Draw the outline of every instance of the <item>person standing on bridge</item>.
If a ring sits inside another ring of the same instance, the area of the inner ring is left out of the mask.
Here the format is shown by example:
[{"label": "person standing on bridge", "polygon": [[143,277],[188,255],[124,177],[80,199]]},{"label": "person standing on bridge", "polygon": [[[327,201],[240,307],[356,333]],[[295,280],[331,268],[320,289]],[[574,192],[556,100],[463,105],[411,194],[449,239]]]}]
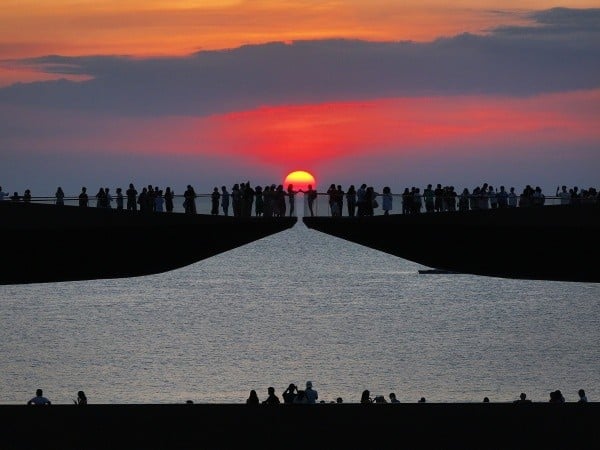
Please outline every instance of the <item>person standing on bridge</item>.
[{"label": "person standing on bridge", "polygon": [[308,184],[306,193],[307,197],[307,201],[309,212],[311,217],[314,216],[314,208],[313,210],[314,203],[317,198],[317,191],[313,188],[312,184]]},{"label": "person standing on bridge", "polygon": [[211,215],[218,215],[219,213],[219,206],[221,195],[218,188],[216,187],[215,186],[211,195]]},{"label": "person standing on bridge", "polygon": [[230,195],[225,185],[224,184],[221,188],[221,204],[222,210],[224,215],[227,216],[229,215]]},{"label": "person standing on bridge", "polygon": [[187,189],[184,194],[184,199],[185,197],[184,204],[185,212],[189,214],[196,214],[196,200],[195,200],[197,196],[194,189],[191,185],[187,185]]},{"label": "person standing on bridge", "polygon": [[133,184],[131,183],[130,182],[129,187],[126,191],[127,202],[126,206],[127,210],[137,211],[137,203],[138,193]]},{"label": "person standing on bridge", "polygon": [[289,213],[290,217],[294,215],[295,205],[296,194],[299,192],[295,190],[294,191],[293,184],[289,184],[287,189],[287,193],[289,202]]},{"label": "person standing on bridge", "polygon": [[312,381],[307,381],[306,384],[305,395],[307,399],[307,403],[310,404],[315,404],[317,399],[319,398],[317,390],[313,389],[313,385]]}]

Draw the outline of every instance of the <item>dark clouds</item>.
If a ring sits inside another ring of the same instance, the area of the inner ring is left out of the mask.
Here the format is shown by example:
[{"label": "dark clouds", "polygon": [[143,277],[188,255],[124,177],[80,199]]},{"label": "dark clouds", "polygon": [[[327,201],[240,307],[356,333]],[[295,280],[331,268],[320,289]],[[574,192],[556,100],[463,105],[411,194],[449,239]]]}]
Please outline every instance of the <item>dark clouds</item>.
[{"label": "dark clouds", "polygon": [[48,56],[20,62],[41,67],[45,71],[69,75],[87,75],[94,78],[86,82],[54,81],[12,85],[0,90],[0,102],[13,105],[68,109],[126,115],[206,115],[253,108],[257,106],[353,100],[398,96],[472,94],[500,94],[521,96],[542,93],[597,88],[600,84],[600,9],[575,10],[557,8],[532,14],[538,26],[497,28],[487,35],[464,34],[427,43],[404,42],[380,43],[351,40],[298,41],[290,45],[279,43],[249,46],[223,51],[200,52],[186,57],[141,59],[122,56],[98,56],[76,57]]}]

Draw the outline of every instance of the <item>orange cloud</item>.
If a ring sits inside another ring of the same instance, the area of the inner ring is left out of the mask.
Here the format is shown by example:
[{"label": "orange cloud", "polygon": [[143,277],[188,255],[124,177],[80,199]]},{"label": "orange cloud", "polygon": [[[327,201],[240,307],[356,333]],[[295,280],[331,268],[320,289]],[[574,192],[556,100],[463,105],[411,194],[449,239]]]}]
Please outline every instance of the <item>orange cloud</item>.
[{"label": "orange cloud", "polygon": [[[401,2],[394,0],[342,0],[326,2],[311,0],[282,1],[278,0],[115,0],[100,0],[92,2],[74,2],[70,0],[3,0],[0,21],[0,59],[17,58],[54,54],[69,56],[92,54],[181,55],[200,50],[232,48],[242,45],[279,41],[332,38],[351,38],[379,41],[410,40],[424,41],[465,32],[481,33],[500,24],[510,25],[527,23],[523,12],[554,7],[556,3],[550,0],[504,0],[482,6],[479,0],[458,0],[449,5],[446,0],[409,0]],[[597,1],[585,0],[569,0],[569,8],[597,6]]]}]

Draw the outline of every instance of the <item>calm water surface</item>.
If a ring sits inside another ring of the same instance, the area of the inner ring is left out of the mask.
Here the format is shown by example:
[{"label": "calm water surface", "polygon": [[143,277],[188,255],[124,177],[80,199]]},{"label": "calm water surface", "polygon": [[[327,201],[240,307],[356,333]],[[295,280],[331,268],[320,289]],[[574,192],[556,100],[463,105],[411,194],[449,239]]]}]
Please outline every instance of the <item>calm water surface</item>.
[{"label": "calm water surface", "polygon": [[[524,391],[534,400],[547,401],[551,390],[561,389],[568,402],[576,400],[579,387],[585,389],[591,401],[600,401],[600,284],[524,281],[462,275],[419,275],[420,265],[307,229],[301,222],[292,229],[175,271],[139,278],[0,287],[0,404],[24,404],[40,386],[54,403],[71,403],[79,389],[85,391],[91,403],[178,403],[190,399],[197,403],[239,403],[245,401],[250,389],[256,389],[262,401],[269,386],[274,386],[279,396],[291,381],[302,386],[311,379],[322,400],[330,401],[341,395],[345,402],[358,402],[363,388],[375,395],[386,395],[394,391],[402,402],[414,402],[424,395],[431,402],[480,402],[486,395],[493,401],[511,401]],[[155,242],[156,246],[169,245],[168,238]]]}]

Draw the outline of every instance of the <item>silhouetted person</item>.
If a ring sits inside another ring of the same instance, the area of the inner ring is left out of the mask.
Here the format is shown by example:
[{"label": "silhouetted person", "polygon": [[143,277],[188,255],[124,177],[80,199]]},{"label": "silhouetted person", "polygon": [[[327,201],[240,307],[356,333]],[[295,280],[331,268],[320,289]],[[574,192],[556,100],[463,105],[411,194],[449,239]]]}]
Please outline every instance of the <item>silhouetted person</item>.
[{"label": "silhouetted person", "polygon": [[337,397],[336,402],[338,404],[339,404],[343,403],[343,398],[341,397]]},{"label": "silhouetted person", "polygon": [[295,197],[298,191],[294,190],[293,185],[294,184],[289,184],[287,189],[287,193],[289,202],[289,213],[290,217],[294,215],[295,207]]},{"label": "silhouetted person", "polygon": [[338,202],[339,210],[340,217],[343,213],[343,208],[345,192],[343,190],[341,185],[337,185],[336,190],[336,201]]},{"label": "silhouetted person", "polygon": [[413,209],[412,204],[412,194],[409,189],[410,188],[406,187],[403,192],[401,196],[402,200],[402,214],[411,214]]},{"label": "silhouetted person", "polygon": [[8,193],[3,191],[1,185],[0,188],[0,201],[2,201],[6,198],[9,198],[9,194]]},{"label": "silhouetted person", "polygon": [[127,210],[137,211],[137,205],[138,193],[133,184],[131,182],[126,192],[127,201],[126,206]]},{"label": "silhouetted person", "polygon": [[281,184],[276,187],[275,192],[275,204],[274,213],[275,217],[285,217],[287,208],[286,203],[285,196],[286,198],[286,192]]},{"label": "silhouetted person", "polygon": [[242,185],[243,189],[242,190],[242,215],[245,217],[250,217],[252,214],[252,209],[255,199],[255,189],[252,188],[249,181]]},{"label": "silhouetted person", "polygon": [[541,187],[537,186],[532,194],[531,201],[531,205],[534,206],[544,206],[545,202],[545,196],[542,191]]},{"label": "silhouetted person", "polygon": [[60,206],[64,205],[64,199],[65,195],[63,190],[62,187],[59,186],[55,194],[56,201],[55,203]]},{"label": "silhouetted person", "polygon": [[588,401],[587,397],[583,388],[578,391],[578,394],[579,398],[578,403],[587,403]]},{"label": "silhouetted person", "polygon": [[112,204],[113,198],[111,194],[110,193],[110,188],[106,187],[105,190],[105,207],[108,208],[112,208]]},{"label": "silhouetted person", "polygon": [[504,208],[508,207],[508,193],[505,188],[506,187],[502,185],[501,187],[500,185],[500,191],[496,193],[498,208]]},{"label": "silhouetted person", "polygon": [[397,398],[395,393],[393,392],[389,394],[390,402],[391,403],[400,403],[400,402]]},{"label": "silhouetted person", "polygon": [[29,189],[26,189],[23,196],[23,201],[27,203],[31,202],[32,199],[31,192]]},{"label": "silhouetted person", "polygon": [[211,215],[218,215],[219,213],[219,207],[220,199],[221,195],[218,188],[216,187],[215,186],[211,195]]},{"label": "silhouetted person", "polygon": [[116,196],[116,209],[119,210],[123,210],[124,206],[124,197],[122,191],[122,187],[121,189],[120,187],[116,189],[117,198]]},{"label": "silhouetted person", "polygon": [[293,401],[294,404],[306,404],[308,403],[308,399],[307,398],[304,390],[298,390],[296,396]]},{"label": "silhouetted person", "polygon": [[17,191],[15,191],[11,197],[10,196],[11,201],[15,202],[19,202],[20,201],[20,197]]},{"label": "silhouetted person", "polygon": [[221,189],[221,204],[222,210],[224,215],[227,216],[229,215],[230,195],[230,194],[227,190],[226,186],[222,186]]},{"label": "silhouetted person", "polygon": [[184,209],[186,213],[191,214],[196,214],[196,200],[195,200],[197,196],[194,189],[191,185],[187,185],[187,189],[184,194]]},{"label": "silhouetted person", "polygon": [[498,199],[495,191],[493,187],[494,186],[489,186],[488,189],[488,197],[491,210],[492,209],[497,209],[498,207]]},{"label": "silhouetted person", "polygon": [[265,211],[267,203],[265,199],[263,187],[259,185],[254,189],[255,207],[255,215],[258,217],[265,215]]},{"label": "silhouetted person", "polygon": [[362,393],[360,401],[361,404],[369,404],[373,403],[373,401],[370,396],[370,391],[368,390],[364,390]]},{"label": "silhouetted person", "polygon": [[145,199],[146,203],[145,207],[147,212],[153,212],[155,209],[155,203],[154,199],[156,194],[156,192],[153,186],[154,185],[149,184],[147,187],[146,195]]},{"label": "silhouetted person", "polygon": [[356,212],[357,194],[356,189],[354,185],[350,185],[346,193],[346,203],[349,217],[354,217],[356,216]]},{"label": "silhouetted person", "polygon": [[423,194],[424,203],[426,212],[429,213],[435,212],[435,205],[434,198],[435,196],[434,191],[432,187],[432,184],[428,184],[426,188],[424,189]]},{"label": "silhouetted person", "polygon": [[84,391],[79,390],[77,394],[77,399],[75,400],[74,401],[75,404],[79,406],[87,405],[87,398],[84,392]]},{"label": "silhouetted person", "polygon": [[79,206],[82,207],[87,207],[88,205],[89,200],[86,187],[82,187],[81,192],[79,195]]},{"label": "silhouetted person", "polygon": [[163,191],[159,189],[155,190],[154,203],[154,211],[157,212],[163,212],[164,210],[164,205],[165,201],[163,195]]},{"label": "silhouetted person", "polygon": [[251,390],[249,396],[246,401],[246,404],[251,405],[259,405],[259,399],[255,390],[253,390],[255,389]]},{"label": "silhouetted person", "polygon": [[393,198],[390,187],[387,186],[383,188],[382,201],[382,208],[384,212],[384,215],[389,215],[389,211],[392,210],[393,200]]},{"label": "silhouetted person", "polygon": [[571,197],[571,193],[568,192],[567,187],[568,186],[563,185],[561,191],[559,187],[558,186],[556,192],[556,196],[559,197],[561,206],[562,205],[569,205],[570,203]]},{"label": "silhouetted person", "polygon": [[444,191],[441,184],[437,184],[436,188],[434,190],[434,208],[435,212],[442,212],[443,210],[443,199]]},{"label": "silhouetted person", "polygon": [[550,392],[550,397],[549,402],[552,403],[565,403],[565,400],[560,390],[555,390],[557,391]]},{"label": "silhouetted person", "polygon": [[514,401],[513,403],[518,404],[531,403],[531,400],[527,399],[527,397],[525,393],[521,393],[519,399]]},{"label": "silhouetted person", "polygon": [[461,211],[468,211],[469,209],[469,202],[470,194],[468,188],[464,188],[462,193],[460,195],[458,201],[458,210]]},{"label": "silhouetted person", "polygon": [[95,196],[96,200],[96,207],[99,208],[105,207],[106,205],[104,188],[100,187],[99,190]]},{"label": "silhouetted person", "polygon": [[317,198],[317,191],[313,188],[312,184],[310,184],[306,187],[308,188],[306,192],[308,208],[309,210],[310,216],[314,216],[314,203]]},{"label": "silhouetted person", "polygon": [[274,387],[268,387],[268,394],[267,398],[261,403],[268,405],[273,405],[280,404],[280,400],[278,396],[275,394],[275,390]]},{"label": "silhouetted person", "polygon": [[313,388],[313,384],[311,381],[307,381],[306,384],[305,394],[307,399],[307,403],[310,404],[315,404],[317,399],[318,399],[318,392],[314,389]]},{"label": "silhouetted person", "polygon": [[515,191],[515,187],[511,187],[508,194],[508,207],[511,208],[516,208],[518,204],[518,197]]},{"label": "silhouetted person", "polygon": [[489,403],[490,401],[488,397],[486,397],[488,396],[484,397],[483,402],[485,403]]},{"label": "silhouetted person", "polygon": [[51,405],[51,403],[49,399],[43,396],[43,390],[41,389],[37,389],[36,392],[36,396],[30,399],[27,403],[27,405]]},{"label": "silhouetted person", "polygon": [[148,211],[148,206],[147,197],[148,197],[147,193],[148,191],[146,187],[143,187],[141,192],[140,192],[136,201],[139,206],[139,208],[140,212],[144,212]]},{"label": "silhouetted person", "polygon": [[376,199],[377,194],[372,186],[367,186],[365,193],[365,201],[364,208],[365,214],[363,215],[370,216],[374,216],[374,209],[380,207]]},{"label": "silhouetted person", "polygon": [[[420,213],[422,208],[422,196],[420,192],[420,188],[416,187],[412,187],[412,213]],[[443,196],[442,198],[442,205],[443,203]]]},{"label": "silhouetted person", "polygon": [[282,397],[285,404],[292,404],[297,394],[297,388],[295,384],[291,383],[285,391],[283,392]]},{"label": "silhouetted person", "polygon": [[421,397],[418,402],[419,403],[426,403],[426,399],[425,397]]},{"label": "silhouetted person", "polygon": [[174,202],[173,204],[174,197],[174,193],[171,189],[170,187],[166,187],[166,189],[164,195],[165,208],[166,212],[173,212],[174,208]]},{"label": "silhouetted person", "polygon": [[364,182],[356,192],[357,196],[356,204],[357,208],[357,214],[359,217],[367,215],[366,214],[366,190],[367,186]]}]

